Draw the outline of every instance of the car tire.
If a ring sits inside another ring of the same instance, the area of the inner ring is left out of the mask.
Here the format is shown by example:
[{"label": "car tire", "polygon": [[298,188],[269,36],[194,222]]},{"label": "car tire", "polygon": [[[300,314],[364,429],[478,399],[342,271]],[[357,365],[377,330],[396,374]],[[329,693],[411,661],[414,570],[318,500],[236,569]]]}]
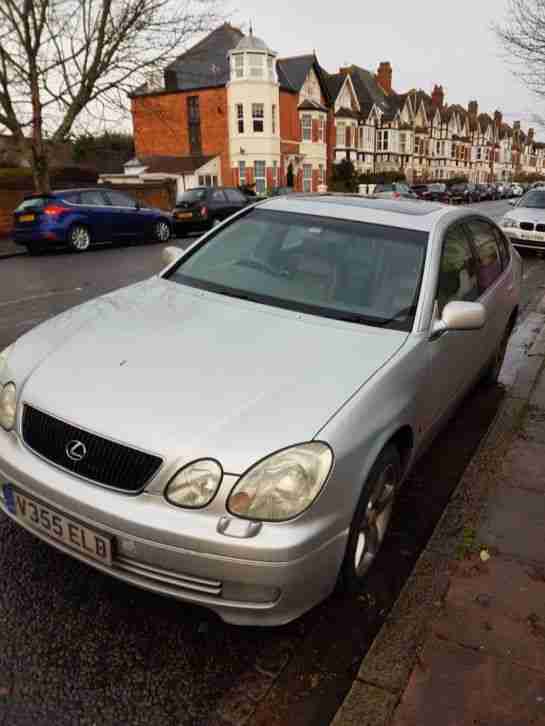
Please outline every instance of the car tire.
[{"label": "car tire", "polygon": [[89,249],[91,242],[91,234],[89,229],[87,226],[80,224],[74,224],[69,230],[67,238],[70,249],[75,252],[83,252]]},{"label": "car tire", "polygon": [[154,242],[159,243],[165,243],[169,241],[172,235],[171,228],[167,221],[161,220],[156,222],[153,229],[153,238]]},{"label": "car tire", "polygon": [[482,380],[483,385],[488,386],[493,386],[497,384],[499,376],[505,357],[507,347],[513,326],[510,322],[506,328],[492,359],[483,373]]},{"label": "car tire", "polygon": [[401,480],[401,460],[397,448],[392,444],[388,444],[379,455],[371,470],[361,494],[351,525],[344,559],[339,576],[339,588],[346,593],[355,593],[360,591],[363,582],[379,551],[384,539],[391,516],[395,495]]},{"label": "car tire", "polygon": [[40,255],[43,251],[43,247],[38,243],[34,242],[31,242],[26,245],[29,255],[34,256]]}]

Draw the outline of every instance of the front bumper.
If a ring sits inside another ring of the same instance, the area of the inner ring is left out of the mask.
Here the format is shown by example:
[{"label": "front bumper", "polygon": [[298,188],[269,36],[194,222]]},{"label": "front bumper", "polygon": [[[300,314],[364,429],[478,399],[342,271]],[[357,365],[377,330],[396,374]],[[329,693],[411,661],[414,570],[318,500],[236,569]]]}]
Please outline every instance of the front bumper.
[{"label": "front bumper", "polygon": [[506,227],[502,227],[502,231],[507,235],[514,246],[533,249],[545,250],[545,232],[529,231],[523,230],[519,228]]},{"label": "front bumper", "polygon": [[[16,434],[5,434],[0,430],[0,483],[11,483],[20,491],[72,519],[114,538],[114,549],[111,568],[95,561],[15,517],[9,511],[0,486],[0,509],[10,518],[56,548],[120,580],[183,601],[204,606],[214,611],[225,621],[241,625],[281,625],[296,618],[322,600],[333,590],[345,551],[347,532],[341,532],[317,545],[298,545],[296,551],[287,541],[285,525],[264,525],[258,535],[249,539],[235,537],[230,540],[220,534],[217,526],[208,530],[208,543],[202,533],[202,519],[198,538],[188,539],[187,524],[193,514],[173,507],[160,495],[147,493],[131,496],[97,487],[51,465],[28,450]],[[277,541],[277,548],[272,556],[270,546],[271,530]]]}]

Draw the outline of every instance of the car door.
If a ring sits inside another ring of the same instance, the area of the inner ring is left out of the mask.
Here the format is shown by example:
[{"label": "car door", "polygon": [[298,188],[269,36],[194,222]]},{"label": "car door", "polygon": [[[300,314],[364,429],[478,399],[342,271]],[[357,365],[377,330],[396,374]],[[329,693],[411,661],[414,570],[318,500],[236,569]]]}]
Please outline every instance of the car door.
[{"label": "car door", "polygon": [[111,206],[112,214],[114,237],[117,241],[121,241],[143,237],[147,232],[146,225],[142,224],[143,220],[137,202],[128,195],[116,190],[105,189],[104,193]]},{"label": "car door", "polygon": [[[442,334],[430,337],[427,348],[429,371],[429,406],[426,417],[429,426],[434,426],[469,387],[485,363],[480,329],[469,331],[447,331]],[[477,301],[480,293],[477,272],[477,262],[468,231],[462,224],[456,223],[447,229],[442,242],[440,265],[437,282],[434,320],[440,317],[445,305],[452,301]]]},{"label": "car door", "polygon": [[223,190],[216,188],[211,189],[209,198],[210,202],[210,209],[209,216],[214,220],[222,220],[226,218],[230,215],[230,209],[228,200]]},{"label": "car door", "polygon": [[466,223],[477,255],[477,272],[480,296],[479,301],[485,306],[487,314],[487,320],[483,333],[483,339],[485,362],[491,358],[501,339],[509,320],[514,304],[514,289],[513,270],[512,265],[504,263],[498,244],[497,230],[491,223],[483,219],[472,219]]},{"label": "car door", "polygon": [[113,225],[111,208],[102,190],[94,189],[89,189],[80,191],[80,210],[91,229],[92,238],[94,242],[98,242],[111,241],[113,234]]}]

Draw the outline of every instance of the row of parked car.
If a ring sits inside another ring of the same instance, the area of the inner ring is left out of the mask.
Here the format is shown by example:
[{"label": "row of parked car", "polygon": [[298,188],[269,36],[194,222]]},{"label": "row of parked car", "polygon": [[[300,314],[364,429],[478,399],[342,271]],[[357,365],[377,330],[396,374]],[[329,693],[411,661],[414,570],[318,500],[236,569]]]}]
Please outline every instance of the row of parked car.
[{"label": "row of parked car", "polygon": [[419,198],[431,201],[438,201],[444,203],[468,203],[508,199],[522,196],[524,189],[519,183],[491,183],[483,184],[461,183],[448,186],[442,183],[413,185],[409,190]]}]

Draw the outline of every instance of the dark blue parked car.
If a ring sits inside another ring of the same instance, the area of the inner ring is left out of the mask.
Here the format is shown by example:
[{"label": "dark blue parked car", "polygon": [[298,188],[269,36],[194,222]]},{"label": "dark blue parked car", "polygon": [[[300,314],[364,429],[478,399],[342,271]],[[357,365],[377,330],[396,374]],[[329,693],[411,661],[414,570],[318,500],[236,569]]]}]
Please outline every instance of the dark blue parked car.
[{"label": "dark blue parked car", "polygon": [[85,251],[91,244],[104,242],[145,241],[167,242],[171,234],[171,215],[158,209],[144,208],[127,194],[106,188],[88,188],[56,191],[46,195],[33,195],[25,199],[14,212],[14,239],[16,243],[26,245],[31,253],[58,246],[67,246],[78,252]]}]

